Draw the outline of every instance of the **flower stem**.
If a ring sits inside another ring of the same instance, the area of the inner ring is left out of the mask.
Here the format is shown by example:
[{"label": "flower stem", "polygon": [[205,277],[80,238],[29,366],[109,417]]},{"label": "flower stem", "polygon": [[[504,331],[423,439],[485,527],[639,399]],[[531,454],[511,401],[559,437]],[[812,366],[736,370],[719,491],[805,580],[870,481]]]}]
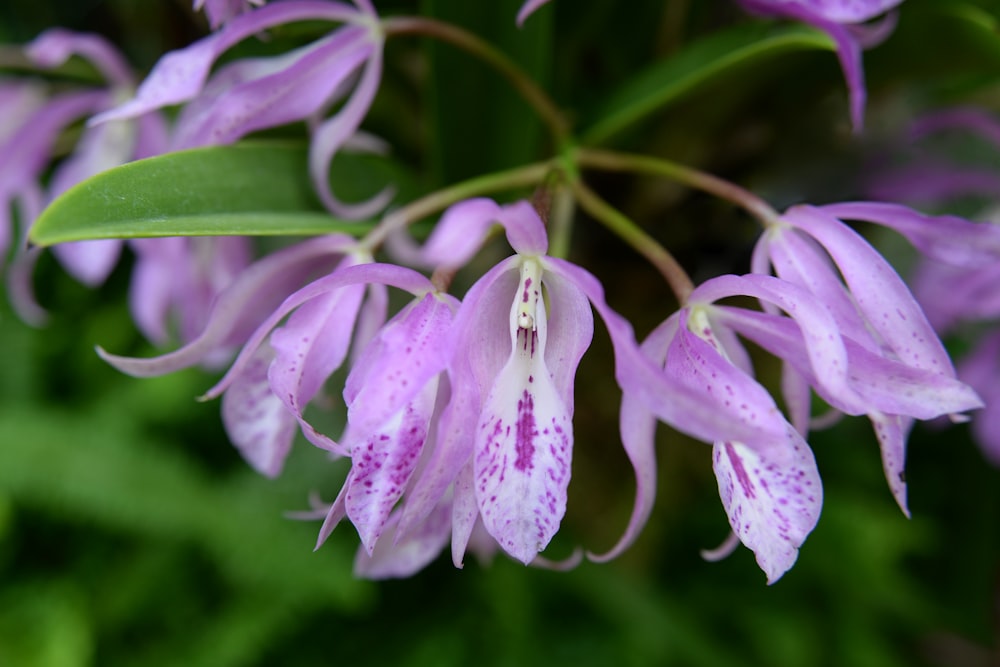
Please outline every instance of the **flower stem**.
[{"label": "flower stem", "polygon": [[688,186],[708,193],[739,206],[761,222],[763,226],[769,227],[779,222],[780,218],[778,212],[765,201],[747,190],[735,184],[702,171],[660,158],[596,149],[580,148],[575,151],[573,158],[580,167],[622,172],[646,173],[665,177]]},{"label": "flower stem", "polygon": [[569,125],[565,117],[547,93],[504,53],[472,33],[452,24],[424,17],[389,17],[381,23],[386,36],[412,34],[423,35],[447,42],[477,57],[492,67],[508,81],[521,96],[536,112],[550,130],[557,145],[563,145],[569,137]]},{"label": "flower stem", "polygon": [[373,249],[382,243],[392,233],[443,209],[460,200],[495,192],[535,185],[543,181],[555,165],[551,160],[527,165],[470,179],[436,191],[418,199],[388,214],[361,242],[363,246]]},{"label": "flower stem", "polygon": [[574,180],[573,191],[582,208],[622,239],[643,256],[663,275],[681,305],[685,304],[688,297],[694,288],[692,280],[669,251],[651,237],[634,222],[602,199],[580,180]]}]

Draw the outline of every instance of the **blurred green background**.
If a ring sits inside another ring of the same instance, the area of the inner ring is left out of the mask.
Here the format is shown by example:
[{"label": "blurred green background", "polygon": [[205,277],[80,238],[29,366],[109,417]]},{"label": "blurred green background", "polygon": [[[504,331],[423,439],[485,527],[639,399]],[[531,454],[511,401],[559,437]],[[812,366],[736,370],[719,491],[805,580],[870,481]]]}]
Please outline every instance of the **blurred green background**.
[{"label": "blurred green background", "polygon": [[[916,426],[907,467],[913,520],[902,517],[885,486],[874,438],[865,420],[848,420],[811,438],[825,483],[824,513],[791,572],[770,588],[745,548],[720,563],[704,563],[697,551],[720,543],[728,531],[711,469],[709,448],[661,430],[659,493],[656,509],[638,544],[616,561],[558,573],[524,567],[501,557],[455,570],[446,556],[410,580],[370,583],[350,575],[357,536],[344,524],[320,551],[312,551],[318,524],[286,520],[283,512],[305,508],[310,490],[332,499],[347,468],[300,441],[282,477],[273,482],[254,475],[227,444],[216,404],[194,401],[214,380],[198,370],[142,381],[121,376],[95,357],[96,343],[116,352],[148,354],[126,312],[127,261],[101,290],[79,288],[46,256],[36,272],[39,296],[52,318],[43,330],[28,329],[4,306],[0,326],[0,667],[416,665],[971,666],[1000,665],[1000,472],[986,465],[964,427]],[[867,136],[850,135],[840,70],[830,52],[781,55],[703,87],[617,139],[617,145],[686,161],[758,189],[777,205],[858,196],[871,152],[892,144],[906,118],[920,109],[967,99],[996,107],[1000,46],[994,26],[934,13],[946,5],[997,15],[993,4],[908,1],[896,36],[866,57],[872,92]],[[649,62],[683,51],[688,43],[746,18],[728,1],[555,2],[520,34],[510,25],[519,2],[468,3],[428,0],[420,9],[463,22],[509,48],[582,122],[611,89]],[[502,85],[452,50],[409,40],[389,45],[387,77],[368,126],[392,142],[395,157],[424,189],[547,155],[541,130]],[[634,485],[617,437],[618,395],[611,380],[608,342],[601,332],[578,377],[577,439],[568,515],[550,554],[560,558],[578,545],[600,551],[615,541],[630,512]],[[755,227],[728,206],[653,180],[594,176],[594,186],[673,249],[697,278],[745,269]],[[16,2],[0,7],[0,39],[18,45],[50,24],[99,31],[121,43],[137,65],[147,69],[163,50],[188,43],[205,29],[184,0]],[[673,307],[652,271],[582,217],[571,255],[605,280],[611,302],[646,332]],[[381,8],[413,12],[414,2],[375,3]]]}]

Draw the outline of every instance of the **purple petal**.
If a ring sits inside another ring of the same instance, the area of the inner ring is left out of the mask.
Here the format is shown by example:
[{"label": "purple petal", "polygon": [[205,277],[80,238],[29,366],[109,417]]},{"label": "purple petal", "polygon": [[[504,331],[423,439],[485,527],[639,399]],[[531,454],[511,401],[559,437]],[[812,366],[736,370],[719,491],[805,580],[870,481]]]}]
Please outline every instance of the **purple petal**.
[{"label": "purple petal", "polygon": [[409,577],[424,568],[438,556],[448,542],[451,531],[451,514],[452,508],[450,503],[440,503],[416,530],[408,533],[404,539],[394,539],[398,533],[399,512],[394,512],[385,525],[383,536],[370,556],[364,548],[359,549],[354,563],[354,573],[357,577],[374,580]]},{"label": "purple petal", "polygon": [[[826,253],[818,245],[815,240],[795,228],[771,228],[761,237],[754,251],[760,250],[761,265],[754,265],[754,274],[767,274],[768,270],[763,262],[769,260],[778,276],[784,280],[804,287],[832,314],[840,331],[862,344],[869,344],[871,348],[878,349],[879,345],[872,337],[863,318]],[[774,306],[764,302],[764,309],[773,311]]]},{"label": "purple petal", "polygon": [[904,363],[933,372],[954,376],[951,362],[943,346],[904,282],[879,253],[865,240],[841,221],[818,209],[806,206],[796,206],[787,212],[783,219],[809,234],[823,245],[838,267],[859,308],[872,328],[880,334],[883,340]]},{"label": "purple petal", "polygon": [[221,30],[185,48],[168,53],[158,62],[149,75],[138,88],[134,99],[116,108],[98,115],[89,122],[93,124],[138,116],[161,107],[186,102],[196,97],[204,86],[214,61],[230,47],[246,38],[278,25],[306,20],[351,21],[358,16],[357,10],[345,4],[304,0],[291,0],[263,7],[258,10],[237,17]]},{"label": "purple petal", "polygon": [[718,480],[720,496],[732,529],[744,544],[754,552],[758,564],[767,576],[769,584],[775,583],[794,563],[800,546],[817,523],[822,504],[822,485],[813,455],[808,446],[799,436],[790,445],[789,455],[782,457],[786,462],[777,465],[756,451],[739,443],[717,443],[713,448],[713,466]]},{"label": "purple petal", "polygon": [[269,477],[276,477],[280,472],[295,435],[296,420],[271,390],[267,373],[272,357],[270,350],[259,349],[233,381],[223,397],[222,404],[222,420],[229,438],[247,462],[259,472]]},{"label": "purple petal", "polygon": [[[319,435],[303,417],[305,407],[335,370],[340,367],[346,357],[354,325],[364,292],[364,285],[356,284],[318,295],[299,305],[285,325],[274,330],[269,341],[276,354],[268,375],[273,392],[302,425],[307,436]],[[327,448],[337,448],[328,437],[321,437],[317,445]]]},{"label": "purple petal", "polygon": [[380,83],[382,68],[381,42],[379,42],[365,65],[359,82],[353,93],[341,109],[333,116],[321,124],[314,132],[310,146],[310,170],[317,193],[325,206],[335,214],[350,219],[362,219],[376,214],[390,203],[395,194],[393,188],[387,188],[367,201],[356,204],[346,204],[337,199],[330,188],[329,177],[330,162],[338,151],[357,130],[371,105]]},{"label": "purple petal", "polygon": [[175,149],[214,144],[228,144],[251,132],[302,120],[320,111],[340,88],[344,82],[371,54],[373,46],[365,28],[347,26],[324,39],[297,50],[276,57],[239,60],[222,69],[209,80],[202,94],[187,107],[178,122]]},{"label": "purple petal", "polygon": [[573,283],[557,273],[546,271],[543,275],[542,282],[547,291],[549,309],[548,320],[548,336],[545,349],[545,360],[552,374],[554,385],[573,416],[573,389],[574,379],[580,360],[592,342],[594,327],[593,316],[588,299]]},{"label": "purple petal", "polygon": [[54,68],[63,64],[73,55],[81,56],[99,70],[109,84],[130,87],[132,83],[132,73],[127,63],[117,49],[102,37],[93,34],[77,33],[55,27],[42,33],[26,47],[26,55],[37,65],[48,68]]},{"label": "purple petal", "polygon": [[462,569],[467,548],[486,550],[481,544],[485,542],[492,544],[494,553],[496,543],[484,528],[480,515],[475,490],[475,484],[472,460],[461,469],[455,481],[453,499],[452,522],[452,542],[451,546],[453,565]]},{"label": "purple petal", "polygon": [[381,537],[390,513],[402,495],[415,469],[425,442],[437,391],[437,380],[432,380],[425,384],[421,391],[389,421],[367,435],[364,441],[354,444],[351,449],[352,467],[346,485],[345,505],[347,514],[357,529],[363,544],[369,555],[373,554],[376,545]]},{"label": "purple petal", "polygon": [[906,451],[906,442],[913,420],[899,415],[890,415],[874,412],[869,415],[879,442],[884,472],[891,491],[898,504],[905,516],[911,517],[907,504],[907,489],[904,472]]},{"label": "purple petal", "polygon": [[503,207],[497,220],[504,226],[508,241],[513,249],[519,254],[525,256],[540,256],[546,254],[548,247],[548,240],[544,224],[533,206],[528,202],[523,200]]},{"label": "purple petal", "polygon": [[742,372],[726,360],[712,344],[689,330],[687,312],[682,310],[677,333],[667,353],[665,372],[682,383],[692,395],[700,395],[705,406],[714,405],[718,421],[737,420],[743,424],[745,429],[752,431],[758,429],[769,434],[767,438],[758,437],[758,441],[748,445],[759,450],[761,454],[779,463],[789,452],[790,428],[768,392],[751,377]]},{"label": "purple petal", "polygon": [[438,265],[457,268],[465,265],[480,248],[490,228],[498,219],[501,209],[497,203],[487,198],[475,198],[461,201],[451,206],[444,212],[424,246],[422,251],[423,261],[430,265]]},{"label": "purple petal", "polygon": [[248,313],[258,314],[262,305],[269,307],[301,283],[302,279],[316,269],[317,261],[326,262],[341,255],[357,243],[355,239],[341,235],[331,235],[302,243],[272,254],[251,266],[229,287],[220,294],[203,332],[188,344],[172,353],[148,359],[139,359],[112,355],[98,348],[98,353],[103,359],[123,372],[136,377],[156,376],[198,364],[214,352],[229,339],[233,332],[246,326]]},{"label": "purple petal", "polygon": [[836,218],[874,222],[895,230],[907,238],[916,248],[929,257],[947,264],[963,267],[976,267],[993,265],[1000,261],[1000,225],[975,223],[953,216],[927,216],[901,205],[887,203],[865,202],[831,204],[819,208]]},{"label": "purple petal", "polygon": [[348,407],[348,429],[366,432],[379,428],[387,419],[412,400],[427,382],[444,370],[448,355],[444,345],[458,304],[452,297],[429,293],[421,299],[411,304],[382,329],[349,375],[344,394]]},{"label": "purple petal", "polygon": [[[587,553],[589,559],[596,562],[606,562],[618,556],[634,543],[652,511],[655,500],[657,477],[655,443],[656,417],[643,405],[630,394],[624,393],[622,397],[619,424],[619,428],[624,449],[633,467],[636,479],[636,496],[633,510],[628,526],[619,541],[609,550],[601,554]],[[643,343],[641,347],[643,353],[656,363],[663,364],[671,340],[676,334],[677,318],[670,318],[654,330]]]},{"label": "purple petal", "polygon": [[[547,545],[557,530],[565,509],[572,448],[572,429],[570,411],[562,400],[545,363],[546,319],[540,288],[533,287],[532,276],[539,277],[540,265],[532,272],[532,260],[525,260],[521,284],[514,296],[509,322],[511,354],[485,402],[476,441],[474,464],[477,497],[484,526],[506,552],[526,564],[530,563]],[[530,323],[524,318],[520,292],[523,288],[529,295],[528,305],[534,314]]]}]

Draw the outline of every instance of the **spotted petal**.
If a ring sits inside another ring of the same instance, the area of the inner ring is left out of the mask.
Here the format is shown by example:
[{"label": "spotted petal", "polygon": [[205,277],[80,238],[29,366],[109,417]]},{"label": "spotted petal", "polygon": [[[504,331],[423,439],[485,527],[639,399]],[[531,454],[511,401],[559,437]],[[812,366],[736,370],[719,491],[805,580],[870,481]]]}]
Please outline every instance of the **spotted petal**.
[{"label": "spotted petal", "polygon": [[[562,400],[545,363],[546,316],[544,306],[535,309],[534,328],[519,326],[518,306],[521,298],[519,293],[511,309],[511,354],[485,402],[476,439],[476,452],[474,462],[476,493],[484,526],[506,552],[527,565],[547,545],[556,531],[565,512],[572,445],[571,413]],[[528,298],[541,302],[540,290]]]},{"label": "spotted petal", "polygon": [[744,544],[754,552],[758,563],[767,576],[769,584],[775,582],[794,564],[800,547],[817,522],[822,504],[821,482],[812,453],[801,437],[793,440],[785,463],[778,464],[740,443],[716,443],[713,448],[713,466],[718,480],[720,496],[732,529]]}]

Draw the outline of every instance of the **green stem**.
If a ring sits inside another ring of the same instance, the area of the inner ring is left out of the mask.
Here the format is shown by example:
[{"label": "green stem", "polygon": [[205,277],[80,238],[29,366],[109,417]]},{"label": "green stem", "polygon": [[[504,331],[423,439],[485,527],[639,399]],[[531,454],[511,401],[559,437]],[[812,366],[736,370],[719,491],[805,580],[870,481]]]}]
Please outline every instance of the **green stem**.
[{"label": "green stem", "polygon": [[536,112],[549,128],[557,145],[565,145],[569,136],[569,125],[564,115],[545,91],[512,60],[505,54],[477,36],[457,26],[429,18],[404,16],[385,19],[381,24],[386,36],[413,34],[432,37],[451,44],[477,57],[492,67],[508,81],[521,96]]},{"label": "green stem", "polygon": [[693,282],[671,253],[626,216],[599,197],[580,180],[573,182],[573,191],[583,209],[631,246],[635,250],[647,259],[664,277],[681,305],[685,304],[688,297],[694,288]]},{"label": "green stem", "polygon": [[561,182],[553,186],[552,193],[552,203],[549,214],[548,225],[549,238],[550,240],[548,254],[553,257],[564,258],[568,257],[572,229],[572,225],[575,208],[575,200],[573,190],[565,183]]},{"label": "green stem", "polygon": [[645,173],[665,177],[688,186],[708,193],[741,207],[767,227],[777,224],[780,220],[778,212],[765,201],[742,187],[702,171],[659,158],[597,149],[580,148],[575,151],[573,158],[579,166],[619,172]]},{"label": "green stem", "polygon": [[457,201],[490,193],[535,185],[543,181],[555,165],[552,161],[545,161],[473,178],[434,192],[412,202],[389,214],[361,241],[361,245],[370,249],[377,247],[393,232],[446,208]]}]

